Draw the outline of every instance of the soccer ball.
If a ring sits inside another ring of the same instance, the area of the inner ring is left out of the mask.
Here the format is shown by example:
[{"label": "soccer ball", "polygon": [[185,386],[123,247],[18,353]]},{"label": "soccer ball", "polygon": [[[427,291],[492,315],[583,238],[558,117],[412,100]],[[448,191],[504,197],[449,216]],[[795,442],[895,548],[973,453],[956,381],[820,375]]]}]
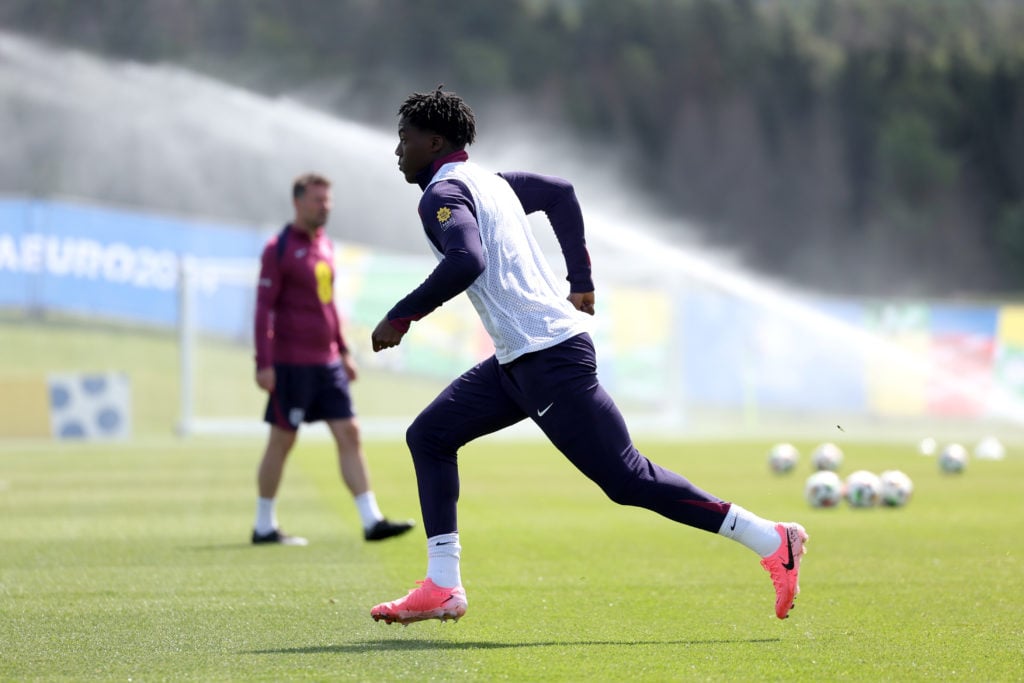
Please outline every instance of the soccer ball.
[{"label": "soccer ball", "polygon": [[811,475],[806,481],[804,491],[805,499],[811,507],[820,508],[829,508],[837,506],[843,497],[843,483],[839,476],[834,472],[826,470],[821,470]]},{"label": "soccer ball", "polygon": [[866,508],[875,506],[878,502],[881,488],[878,476],[865,470],[858,470],[848,476],[845,483],[845,497],[850,506],[857,508]]},{"label": "soccer ball", "polygon": [[1005,447],[996,437],[988,436],[979,441],[974,450],[974,456],[979,459],[992,460],[1001,460],[1005,458]]},{"label": "soccer ball", "polygon": [[947,473],[961,473],[966,466],[968,458],[967,450],[960,443],[950,443],[939,452],[938,461],[941,470]]},{"label": "soccer ball", "polygon": [[784,474],[789,472],[794,469],[799,458],[799,452],[791,443],[779,443],[772,447],[769,453],[768,460],[770,469],[777,474]]},{"label": "soccer ball", "polygon": [[838,446],[833,443],[822,443],[813,452],[811,458],[812,467],[817,470],[822,470],[837,471],[842,464],[843,456],[843,452]]},{"label": "soccer ball", "polygon": [[879,475],[880,487],[880,500],[883,505],[891,507],[902,507],[908,503],[913,493],[913,482],[904,472],[897,470],[886,470]]}]

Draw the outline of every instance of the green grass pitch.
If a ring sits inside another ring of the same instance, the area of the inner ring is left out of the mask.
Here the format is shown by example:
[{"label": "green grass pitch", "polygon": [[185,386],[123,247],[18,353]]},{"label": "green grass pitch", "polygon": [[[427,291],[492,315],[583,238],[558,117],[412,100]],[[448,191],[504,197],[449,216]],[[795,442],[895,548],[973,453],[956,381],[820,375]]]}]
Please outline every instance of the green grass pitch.
[{"label": "green grass pitch", "polygon": [[[796,608],[786,622],[774,619],[772,585],[753,554],[727,539],[677,525],[643,510],[615,506],[545,444],[484,439],[463,450],[460,520],[468,614],[457,623],[425,622],[404,627],[371,621],[371,605],[402,595],[426,569],[422,531],[377,545],[362,542],[356,512],[340,483],[327,442],[301,439],[279,497],[283,528],[311,538],[307,548],[249,546],[259,440],[149,439],[123,445],[5,444],[0,457],[0,680],[477,680],[546,681],[791,680],[1020,680],[1024,674],[1024,569],[1022,543],[1024,457],[1012,447],[1005,461],[972,461],[962,476],[948,476],[908,445],[845,443],[845,470],[901,468],[916,481],[915,497],[906,509],[810,510],[801,499],[808,458],[788,477],[769,474],[762,442],[640,443],[644,453],[711,491],[770,518],[801,520],[811,534]],[[389,516],[419,518],[412,467],[399,440],[367,443],[378,500]]]},{"label": "green grass pitch", "polygon": [[[771,475],[764,460],[770,443],[751,440],[673,443],[638,441],[644,453],[709,490],[767,517],[803,522],[811,535],[797,607],[784,623],[774,618],[772,584],[749,551],[726,539],[671,523],[644,510],[617,507],[544,443],[480,440],[462,453],[461,535],[469,612],[460,622],[386,626],[369,619],[371,605],[402,595],[426,569],[422,531],[378,545],[362,542],[355,510],[339,479],[327,442],[301,439],[279,496],[282,526],[312,539],[306,549],[249,546],[260,440],[171,439],[177,413],[176,354],[173,336],[52,321],[41,324],[0,318],[0,376],[23,377],[60,369],[122,369],[132,376],[136,441],[125,444],[0,443],[0,680],[438,680],[585,681],[780,680],[1024,680],[1024,567],[1021,560],[1023,452],[1012,446],[1005,462],[973,461],[962,476],[944,476],[909,444],[846,442],[844,470],[902,468],[915,480],[916,495],[905,510],[810,510],[800,497],[812,443],[797,443],[805,458],[790,476]],[[203,380],[197,400],[201,414],[258,415],[263,401],[253,388],[250,350],[209,343],[196,361]],[[419,517],[411,463],[397,433],[394,441],[367,443],[375,491],[387,515]],[[356,388],[362,413],[396,409],[412,414],[434,391],[405,378],[398,393],[392,380],[367,373]]]}]

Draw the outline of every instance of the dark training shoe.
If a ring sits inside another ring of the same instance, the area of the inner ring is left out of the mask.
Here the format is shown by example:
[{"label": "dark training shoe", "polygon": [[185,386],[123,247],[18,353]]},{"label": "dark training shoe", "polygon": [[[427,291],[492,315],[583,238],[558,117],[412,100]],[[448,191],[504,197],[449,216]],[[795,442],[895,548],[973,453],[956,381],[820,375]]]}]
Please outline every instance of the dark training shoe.
[{"label": "dark training shoe", "polygon": [[282,532],[277,528],[265,534],[259,534],[254,530],[252,536],[252,543],[257,545],[262,544],[275,544],[293,546],[304,546],[308,545],[308,539],[301,537],[288,535]]},{"label": "dark training shoe", "polygon": [[384,519],[379,521],[372,527],[364,531],[364,537],[366,541],[378,541],[401,535],[407,532],[415,526],[413,521],[394,522]]}]

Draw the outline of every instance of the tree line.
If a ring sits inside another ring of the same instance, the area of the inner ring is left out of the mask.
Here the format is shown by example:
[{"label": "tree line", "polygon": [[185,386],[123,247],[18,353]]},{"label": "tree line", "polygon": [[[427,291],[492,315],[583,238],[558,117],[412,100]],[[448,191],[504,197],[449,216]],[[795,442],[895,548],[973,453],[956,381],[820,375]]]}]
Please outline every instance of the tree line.
[{"label": "tree line", "polygon": [[0,23],[11,28],[114,55],[149,61],[172,61],[265,91],[316,93],[322,104],[356,117],[392,117],[395,103],[410,90],[443,81],[466,96],[517,98],[539,118],[558,122],[592,145],[626,145],[626,162],[662,209],[703,227],[705,240],[737,249],[755,268],[798,284],[838,293],[887,296],[1013,295],[1024,289],[1024,9],[1006,0],[401,0],[310,2],[276,0],[7,0],[0,10]]}]

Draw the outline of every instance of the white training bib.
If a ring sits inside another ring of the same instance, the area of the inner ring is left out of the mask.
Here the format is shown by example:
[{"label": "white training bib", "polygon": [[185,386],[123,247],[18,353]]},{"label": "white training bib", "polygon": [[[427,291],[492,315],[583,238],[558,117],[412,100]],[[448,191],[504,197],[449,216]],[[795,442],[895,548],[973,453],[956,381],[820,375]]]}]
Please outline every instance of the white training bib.
[{"label": "white training bib", "polygon": [[[498,175],[488,172],[471,162],[456,162],[442,165],[429,184],[445,180],[457,180],[467,187],[475,206],[485,261],[485,269],[466,291],[494,344],[496,358],[503,365],[524,354],[551,347],[588,329],[587,320],[567,299],[567,284],[557,278],[534,237],[521,203],[508,183]],[[431,242],[431,248],[440,261],[443,255]]]}]

